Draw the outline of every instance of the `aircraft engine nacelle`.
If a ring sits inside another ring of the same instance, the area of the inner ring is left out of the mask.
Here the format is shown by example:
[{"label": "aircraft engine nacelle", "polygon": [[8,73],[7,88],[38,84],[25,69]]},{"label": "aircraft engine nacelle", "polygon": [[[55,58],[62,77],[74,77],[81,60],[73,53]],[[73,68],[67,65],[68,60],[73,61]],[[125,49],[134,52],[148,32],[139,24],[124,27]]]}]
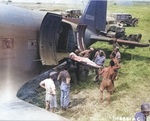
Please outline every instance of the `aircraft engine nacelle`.
[{"label": "aircraft engine nacelle", "polygon": [[47,13],[44,18],[40,28],[39,39],[39,49],[40,53],[41,61],[43,65],[57,65],[59,60],[60,60],[68,55],[67,51],[68,52],[74,51],[75,47],[75,42],[74,33],[72,28],[70,24],[63,22],[62,21],[62,16],[60,15],[49,13]]}]

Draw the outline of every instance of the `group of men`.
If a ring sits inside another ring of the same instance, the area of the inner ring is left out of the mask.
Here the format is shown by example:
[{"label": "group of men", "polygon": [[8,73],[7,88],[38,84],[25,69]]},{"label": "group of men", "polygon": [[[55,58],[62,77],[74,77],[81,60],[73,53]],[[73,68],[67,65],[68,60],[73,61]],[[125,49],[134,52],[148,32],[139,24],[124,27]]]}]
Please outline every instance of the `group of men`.
[{"label": "group of men", "polygon": [[[110,103],[110,97],[112,90],[113,92],[114,84],[114,80],[115,80],[118,73],[118,71],[121,67],[120,64],[121,56],[119,52],[119,48],[117,46],[112,52],[110,55],[110,58],[111,60],[108,67],[103,67],[104,61],[105,63],[106,56],[105,52],[103,50],[99,50],[95,53],[93,61],[89,59],[90,55],[94,49],[92,48],[89,49],[81,52],[78,50],[75,51],[75,53],[70,53],[68,57],[78,62],[86,63],[87,64],[98,68],[94,71],[96,72],[96,76],[95,81],[97,81],[99,77],[99,75],[102,75],[103,78],[101,83],[100,86],[100,101],[102,104],[103,100],[103,92],[106,88],[108,94],[107,99],[108,103]],[[54,111],[57,106],[56,94],[56,90],[54,82],[54,79],[58,80],[60,84],[61,95],[60,100],[61,110],[66,110],[69,104],[69,102],[70,82],[71,78],[67,70],[68,68],[68,67],[64,69],[66,70],[60,71],[60,73],[56,75],[57,72],[52,72],[49,74],[49,78],[46,79],[40,82],[40,86],[46,89],[45,102],[46,100],[46,110],[49,110],[54,113]],[[136,113],[134,117],[135,121],[146,121],[146,117],[149,115],[150,109],[150,105],[147,103],[143,103],[141,106],[141,112]]]},{"label": "group of men", "polygon": [[[109,104],[110,100],[110,95],[113,90],[114,86],[114,80],[116,79],[118,72],[118,71],[121,67],[119,63],[120,63],[121,57],[121,55],[119,51],[119,47],[118,47],[114,48],[114,49],[110,55],[110,60],[111,58],[110,65],[107,67],[103,68],[103,65],[105,61],[106,57],[106,55],[104,51],[100,49],[96,52],[94,58],[92,62],[89,58],[90,56],[90,55],[94,49],[92,48],[88,49],[90,50],[85,50],[81,52],[77,50],[76,51],[75,50],[76,54],[75,53],[71,53],[69,56],[70,58],[79,62],[83,62],[94,67],[98,67],[95,70],[96,74],[94,82],[95,80],[95,82],[99,80],[99,75],[102,75],[103,78],[100,86],[100,102],[103,102],[103,92],[106,88],[108,95],[107,100]],[[78,54],[79,56],[76,55]]]},{"label": "group of men", "polygon": [[61,110],[66,110],[68,107],[70,99],[69,100],[70,85],[70,81],[71,79],[69,74],[67,70],[69,68],[65,68],[65,70],[61,71],[58,76],[57,73],[59,73],[54,71],[50,72],[50,73],[48,78],[40,82],[40,86],[46,89],[46,93],[45,97],[46,105],[45,109],[47,110],[51,109],[49,110],[54,113],[55,109],[57,106],[56,92],[56,88],[55,85],[54,80],[59,81],[60,85],[61,95],[60,100]]},{"label": "group of men", "polygon": [[[103,79],[100,86],[100,102],[103,102],[103,91],[106,89],[108,93],[108,103],[110,99],[110,93],[113,89],[114,85],[114,80],[117,75],[118,71],[119,68],[121,67],[119,63],[119,59],[121,58],[120,53],[117,55],[119,55],[117,59],[116,56],[118,51],[119,53],[118,48],[117,48],[112,52],[110,56],[111,60],[110,62],[110,66],[103,68],[103,65],[105,61],[106,57],[106,55],[104,51],[102,50],[97,50],[97,52],[95,52],[94,59],[92,60],[89,59],[92,52],[93,50],[94,52],[94,48],[90,48],[89,50],[85,50],[81,52],[82,51],[76,50],[74,54],[74,52],[70,53],[68,57],[78,62],[86,64],[92,67],[95,67],[96,77],[95,79],[98,80],[100,74],[101,75],[103,76]],[[45,102],[46,100],[46,110],[49,110],[49,108],[51,112],[55,112],[54,111],[57,106],[56,94],[56,90],[54,82],[54,80],[57,76],[57,82],[59,79],[60,85],[61,95],[60,99],[61,107],[62,110],[66,110],[69,104],[69,100],[70,82],[71,78],[67,70],[69,68],[67,67],[56,76],[56,73],[59,73],[57,72],[53,73],[55,72],[49,74],[49,78],[46,79],[40,82],[40,86],[46,89]]]}]

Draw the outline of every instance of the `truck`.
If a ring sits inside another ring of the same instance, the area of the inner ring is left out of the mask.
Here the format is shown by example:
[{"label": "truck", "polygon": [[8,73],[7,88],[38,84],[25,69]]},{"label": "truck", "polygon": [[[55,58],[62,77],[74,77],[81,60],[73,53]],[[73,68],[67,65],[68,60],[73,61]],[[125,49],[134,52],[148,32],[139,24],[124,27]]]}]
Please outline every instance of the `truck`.
[{"label": "truck", "polygon": [[82,16],[81,10],[77,9],[67,9],[66,11],[61,13],[62,15],[63,16],[69,18],[80,18],[81,14]]},{"label": "truck", "polygon": [[127,24],[125,25],[127,26],[131,26],[132,25],[134,27],[138,26],[138,18],[133,18],[131,14],[125,13],[111,13],[111,17],[112,17],[118,22],[123,25]]},{"label": "truck", "polygon": [[[125,28],[122,24],[118,23],[117,22],[114,18],[110,17],[107,17],[106,20],[106,27],[105,31],[101,31],[100,34],[108,37],[113,38],[125,40],[132,41],[140,42],[140,41],[142,37],[142,35],[140,34],[132,34],[128,35],[130,36],[126,35]],[[130,45],[130,46],[118,45],[124,48],[135,48],[133,47]]]}]

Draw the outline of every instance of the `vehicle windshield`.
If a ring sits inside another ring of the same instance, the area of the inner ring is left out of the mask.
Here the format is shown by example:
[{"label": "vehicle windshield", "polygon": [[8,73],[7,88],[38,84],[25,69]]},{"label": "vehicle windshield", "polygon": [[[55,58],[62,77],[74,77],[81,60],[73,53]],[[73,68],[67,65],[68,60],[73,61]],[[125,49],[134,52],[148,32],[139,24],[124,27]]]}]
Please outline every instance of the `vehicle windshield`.
[{"label": "vehicle windshield", "polygon": [[125,28],[117,28],[117,31],[115,32],[124,32],[125,30]]},{"label": "vehicle windshield", "polygon": [[118,22],[114,21],[109,21],[109,24],[116,24]]},{"label": "vehicle windshield", "polygon": [[112,26],[111,28],[110,26],[110,31],[111,31],[115,32],[116,30],[116,26]]}]

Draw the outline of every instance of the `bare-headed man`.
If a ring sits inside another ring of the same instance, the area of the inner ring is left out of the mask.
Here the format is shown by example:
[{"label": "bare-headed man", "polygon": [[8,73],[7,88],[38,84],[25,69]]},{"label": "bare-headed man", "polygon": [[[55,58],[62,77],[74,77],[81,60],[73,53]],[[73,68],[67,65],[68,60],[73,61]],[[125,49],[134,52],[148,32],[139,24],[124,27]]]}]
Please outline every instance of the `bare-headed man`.
[{"label": "bare-headed man", "polygon": [[[105,57],[103,52],[99,52],[101,53],[97,55],[94,61],[97,65],[102,66],[103,66],[103,65],[105,61],[105,58],[107,57]],[[99,79],[99,72],[98,74],[99,69],[95,69],[95,74],[96,74],[94,82],[98,81]],[[100,68],[101,70],[103,69],[101,68]]]},{"label": "bare-headed man", "polygon": [[85,50],[79,53],[79,56],[90,58],[89,57],[92,51],[94,51],[94,48],[91,47],[89,50]]},{"label": "bare-headed man", "polygon": [[113,70],[116,72],[116,74],[115,72],[116,76],[115,74],[114,79],[117,77],[118,71],[121,67],[117,58],[116,57],[116,53],[113,51],[110,55],[111,60],[113,60],[115,65],[113,65],[117,68]]},{"label": "bare-headed man", "polygon": [[121,60],[121,55],[119,51],[119,47],[117,46],[114,50],[116,53],[116,57],[119,63]]},{"label": "bare-headed man", "polygon": [[44,109],[49,110],[50,108],[50,111],[54,113],[54,111],[57,106],[56,94],[56,90],[55,85],[53,79],[55,78],[54,75],[55,77],[54,73],[52,76],[50,72],[49,78],[46,79],[40,82],[40,86],[46,89],[46,94],[45,98],[46,104],[46,108]]},{"label": "bare-headed man", "polygon": [[60,100],[61,104],[61,110],[67,110],[67,108],[69,104],[70,98],[69,99],[70,85],[70,79],[71,81],[70,75],[67,70],[67,68],[64,69],[66,70],[61,71],[58,76],[57,79],[57,80],[61,80],[61,86],[60,84],[61,94]]},{"label": "bare-headed man", "polygon": [[120,68],[120,66],[116,67],[114,62],[112,59],[110,62],[110,66],[104,68],[98,73],[101,75],[103,75],[103,79],[100,86],[100,101],[102,104],[103,100],[103,92],[106,88],[108,96],[107,99],[108,103],[110,103],[110,94],[112,90],[113,92],[114,84],[114,78],[116,74],[117,73],[113,70]]}]

